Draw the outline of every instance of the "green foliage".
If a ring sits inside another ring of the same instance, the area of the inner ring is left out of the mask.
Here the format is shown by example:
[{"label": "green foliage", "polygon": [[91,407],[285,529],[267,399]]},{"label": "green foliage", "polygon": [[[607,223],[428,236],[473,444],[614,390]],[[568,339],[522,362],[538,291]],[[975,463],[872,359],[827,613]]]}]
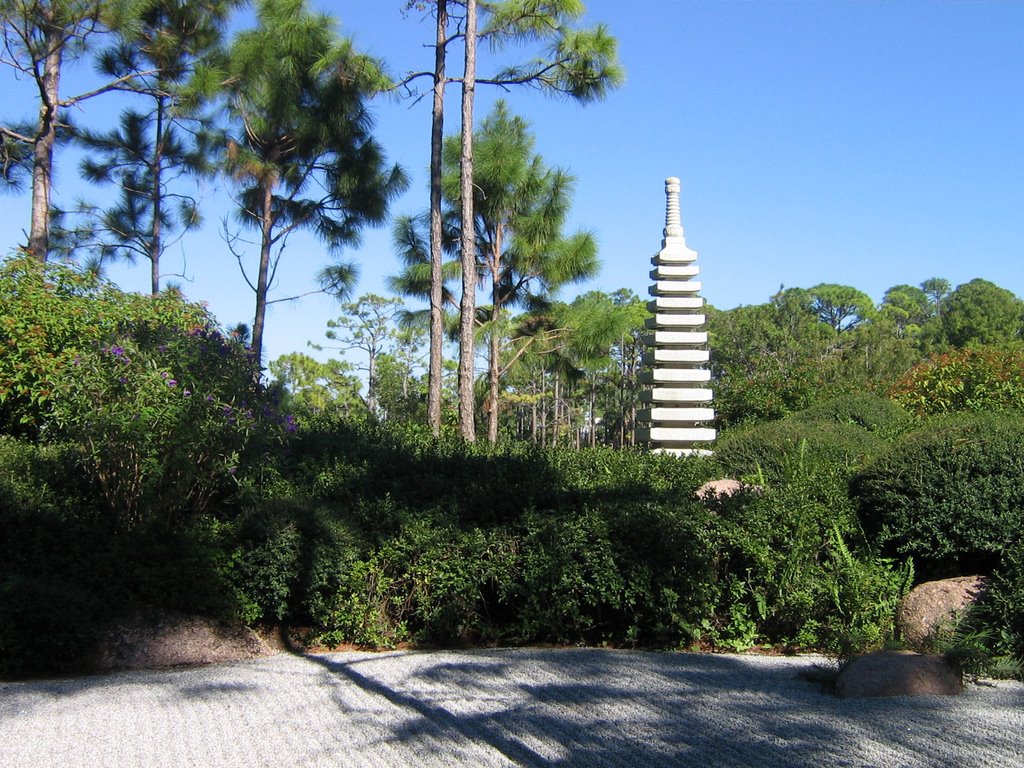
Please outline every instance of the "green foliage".
[{"label": "green foliage", "polygon": [[98,57],[97,67],[112,78],[147,72],[133,81],[135,96],[146,105],[142,111],[130,107],[121,113],[118,126],[102,133],[79,126],[74,139],[86,150],[81,166],[84,177],[95,183],[114,183],[119,187],[117,201],[105,208],[83,204],[81,212],[86,214],[86,244],[100,260],[121,257],[133,263],[139,255],[150,262],[152,293],[160,291],[160,259],[171,241],[181,232],[200,225],[202,218],[197,201],[178,183],[182,176],[203,177],[213,171],[213,156],[219,143],[197,110],[205,98],[211,95],[202,83],[211,80],[208,61],[216,56],[230,12],[240,4],[239,0],[217,0],[200,4],[184,0],[166,0],[143,3],[129,31]]},{"label": "green foliage", "polygon": [[1011,292],[988,281],[979,278],[959,286],[946,298],[941,317],[942,330],[947,341],[955,347],[962,347],[971,344],[1000,344],[1020,339],[1024,322],[1024,302]]},{"label": "green foliage", "polygon": [[916,337],[920,333],[923,326],[934,316],[935,308],[923,287],[918,287],[902,284],[889,288],[885,293],[880,310],[881,315],[895,326],[898,336]]},{"label": "green foliage", "polygon": [[232,548],[223,566],[224,577],[232,587],[240,618],[248,622],[292,621],[304,624],[325,617],[325,605],[335,599],[342,585],[349,577],[349,569],[362,550],[357,536],[343,523],[309,500],[298,498],[279,498],[253,504],[231,526],[224,539]]},{"label": "green foliage", "polygon": [[517,556],[514,539],[502,530],[463,529],[437,517],[411,519],[411,515],[396,534],[361,560],[354,563],[334,602],[322,604],[322,612],[314,616],[323,628],[321,638],[328,643],[346,641],[378,646],[390,646],[406,641],[452,643],[495,639],[501,630],[497,620],[505,590],[516,581]]},{"label": "green foliage", "polygon": [[816,422],[832,422],[859,426],[869,431],[887,435],[893,435],[905,430],[913,424],[912,416],[898,404],[887,398],[871,393],[861,393],[842,396],[816,404],[792,415],[792,420],[797,423]]},{"label": "green foliage", "polygon": [[294,352],[282,355],[269,363],[269,369],[277,385],[285,390],[287,407],[292,410],[316,412],[335,409],[344,412],[362,408],[359,392],[361,384],[350,363],[333,359],[321,362],[303,353]]},{"label": "green foliage", "polygon": [[[835,470],[837,478],[846,476],[880,447],[883,438],[856,423],[831,419],[828,407],[818,413],[829,420],[818,420],[812,410],[806,418],[790,418],[726,432],[716,444],[715,461],[731,477],[769,483],[781,482],[788,474],[800,468]],[[837,406],[836,414],[841,412]]]},{"label": "green foliage", "polygon": [[882,648],[894,635],[895,617],[902,599],[913,585],[915,572],[912,559],[907,559],[901,563],[897,560],[878,556],[873,549],[863,547],[859,555],[854,553],[847,544],[839,525],[834,522],[829,537],[829,559],[826,565],[826,576],[823,582],[830,600],[821,612],[826,617],[832,612],[833,619],[822,623],[819,629],[818,643],[841,656]]},{"label": "green foliage", "polygon": [[844,465],[814,464],[808,461],[786,465],[783,476],[764,489],[752,489],[712,502],[714,527],[707,539],[715,549],[717,603],[714,612],[702,620],[702,640],[739,650],[758,642],[835,649],[854,636],[862,646],[877,645],[890,634],[897,604],[909,585],[907,566],[897,567],[893,561],[878,558],[863,542],[850,503],[843,489]]},{"label": "green foliage", "polygon": [[[236,35],[229,51],[227,87],[232,137],[229,141],[225,169],[239,191],[237,215],[241,224],[261,233],[255,286],[256,300],[252,345],[255,358],[261,359],[267,297],[288,235],[299,228],[310,231],[333,252],[357,241],[364,226],[383,223],[390,200],[407,188],[407,178],[399,166],[386,167],[382,146],[372,137],[372,122],[365,100],[389,85],[377,61],[356,51],[352,41],[337,36],[335,20],[325,14],[313,12],[305,0],[259,0],[256,9],[257,26]],[[354,266],[336,261],[320,271],[321,288],[339,298],[347,294],[356,278]]]},{"label": "green foliage", "polygon": [[791,289],[778,293],[769,303],[719,312],[709,307],[708,324],[710,339],[712,376],[714,381],[716,412],[720,425],[730,426],[747,422],[775,419],[810,405],[820,388],[817,371],[821,353],[835,333],[811,313],[809,299],[804,291]]},{"label": "green foliage", "polygon": [[90,479],[80,468],[79,450],[74,446],[34,445],[6,437],[0,439],[0,600],[0,674],[30,674],[77,671],[89,665],[102,631],[118,618],[146,610],[176,610],[221,617],[234,613],[232,595],[218,574],[219,530],[211,521],[198,521],[174,531],[158,528],[139,528],[131,532],[112,532],[96,524]]},{"label": "green foliage", "polygon": [[932,578],[993,573],[1008,543],[1024,521],[1024,486],[1020,481],[1024,468],[1024,418],[1015,414],[972,414],[937,419],[908,434],[880,454],[853,478],[850,489],[865,529],[889,554],[912,556],[921,574]]},{"label": "green foliage", "polygon": [[959,350],[933,357],[908,371],[890,390],[890,396],[904,407],[920,416],[966,412],[986,412],[1012,410],[1024,411],[1024,346],[1016,344],[1002,347],[978,347]]},{"label": "green foliage", "polygon": [[234,349],[215,329],[197,328],[185,334],[179,329],[135,327],[129,334],[111,339],[111,345],[82,350],[67,368],[57,389],[51,425],[54,434],[81,444],[103,495],[119,526],[131,528],[145,516],[168,523],[182,511],[195,515],[204,511],[213,497],[229,493],[244,450],[257,427],[269,413],[260,414],[259,397],[244,350]]},{"label": "green foliage", "polygon": [[823,322],[828,325],[837,333],[848,331],[870,319],[875,313],[874,303],[865,293],[849,286],[833,284],[820,284],[808,290],[811,301],[810,309]]},{"label": "green foliage", "polygon": [[540,511],[527,513],[523,520],[523,575],[517,591],[522,607],[519,616],[519,633],[523,639],[538,639],[566,643],[607,640],[616,629],[614,619],[621,601],[624,584],[613,555],[607,523],[600,514],[585,509],[577,512],[559,513]]},{"label": "green foliage", "polygon": [[984,599],[969,617],[972,626],[979,626],[989,630],[983,646],[992,660],[1009,659],[1016,660],[1015,676],[1021,677],[1021,664],[1024,659],[1024,537],[1018,529],[1012,533],[1003,552],[1003,556],[991,579]]}]

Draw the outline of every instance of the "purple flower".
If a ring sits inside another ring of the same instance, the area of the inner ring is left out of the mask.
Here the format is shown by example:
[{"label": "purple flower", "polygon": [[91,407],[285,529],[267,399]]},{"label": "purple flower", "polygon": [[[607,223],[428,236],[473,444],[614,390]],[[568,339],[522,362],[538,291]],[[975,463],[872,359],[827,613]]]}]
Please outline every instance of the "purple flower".
[{"label": "purple flower", "polygon": [[186,397],[191,397],[192,393],[189,389],[184,389],[183,392],[183,396]]},{"label": "purple flower", "polygon": [[120,356],[124,354],[124,348],[120,346],[112,346],[109,351],[112,355],[116,356]]},{"label": "purple flower", "polygon": [[123,385],[127,384],[127,380],[128,381],[126,377],[120,377],[118,381],[119,381],[119,383]]},{"label": "purple flower", "polygon": [[171,379],[167,381],[167,386],[172,388],[176,386],[177,386],[177,381],[173,379]]},{"label": "purple flower", "polygon": [[209,403],[214,401],[214,398],[212,394],[208,394],[205,399],[205,401]]}]

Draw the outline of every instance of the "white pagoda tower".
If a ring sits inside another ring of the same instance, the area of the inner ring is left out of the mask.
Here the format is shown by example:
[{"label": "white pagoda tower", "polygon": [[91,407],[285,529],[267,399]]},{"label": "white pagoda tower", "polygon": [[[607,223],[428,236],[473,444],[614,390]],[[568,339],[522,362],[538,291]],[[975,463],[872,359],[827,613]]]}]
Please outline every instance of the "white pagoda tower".
[{"label": "white pagoda tower", "polygon": [[710,425],[714,419],[710,383],[708,336],[705,326],[704,301],[699,295],[701,284],[698,279],[697,253],[686,246],[679,210],[680,179],[672,177],[666,179],[666,222],[661,250],[651,259],[655,269],[649,274],[654,282],[649,292],[653,298],[647,305],[653,316],[646,321],[653,333],[644,337],[645,351],[643,358],[644,367],[640,381],[651,386],[640,394],[641,401],[650,406],[638,413],[637,442],[649,443],[654,450],[679,455],[708,454],[717,432]]}]

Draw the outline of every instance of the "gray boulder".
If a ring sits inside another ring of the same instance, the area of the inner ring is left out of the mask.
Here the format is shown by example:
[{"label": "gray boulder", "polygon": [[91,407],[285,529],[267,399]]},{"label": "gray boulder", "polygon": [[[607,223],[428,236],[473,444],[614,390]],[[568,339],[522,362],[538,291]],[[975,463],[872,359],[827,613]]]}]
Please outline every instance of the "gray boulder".
[{"label": "gray boulder", "polygon": [[835,694],[842,698],[855,698],[932,695],[957,695],[963,691],[963,680],[961,670],[941,655],[929,655],[903,651],[882,651],[864,655],[847,663],[840,672],[835,683]]},{"label": "gray boulder", "polygon": [[962,616],[985,595],[987,580],[980,576],[967,576],[928,582],[918,585],[905,596],[897,613],[897,630],[901,639],[913,648],[923,649],[939,634],[951,631]]}]

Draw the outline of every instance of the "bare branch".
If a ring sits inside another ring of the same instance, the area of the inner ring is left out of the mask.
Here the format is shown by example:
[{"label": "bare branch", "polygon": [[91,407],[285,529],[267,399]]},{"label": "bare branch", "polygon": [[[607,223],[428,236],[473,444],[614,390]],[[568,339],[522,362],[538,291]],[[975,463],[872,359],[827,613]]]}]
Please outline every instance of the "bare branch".
[{"label": "bare branch", "polygon": [[4,137],[28,144],[32,144],[35,140],[32,138],[24,136],[16,132],[2,126],[0,126],[0,136]]},{"label": "bare branch", "polygon": [[68,107],[76,105],[80,102],[101,94],[113,91],[133,91],[136,89],[126,88],[125,84],[129,83],[137,77],[144,75],[155,74],[157,70],[152,70],[144,72],[125,75],[98,88],[69,98],[60,100],[57,105],[60,107]]},{"label": "bare branch", "polygon": [[270,300],[267,300],[267,305],[285,302],[291,302],[300,300],[302,298],[312,295],[325,293],[324,289],[317,289],[302,293],[294,296]]},{"label": "bare branch", "polygon": [[246,283],[255,294],[257,287],[253,284],[246,271],[243,264],[243,259],[246,255],[235,249],[235,243],[242,240],[240,236],[231,232],[228,226],[227,218],[225,217],[221,220],[222,226],[222,237],[231,253],[236,259],[241,273]]}]

